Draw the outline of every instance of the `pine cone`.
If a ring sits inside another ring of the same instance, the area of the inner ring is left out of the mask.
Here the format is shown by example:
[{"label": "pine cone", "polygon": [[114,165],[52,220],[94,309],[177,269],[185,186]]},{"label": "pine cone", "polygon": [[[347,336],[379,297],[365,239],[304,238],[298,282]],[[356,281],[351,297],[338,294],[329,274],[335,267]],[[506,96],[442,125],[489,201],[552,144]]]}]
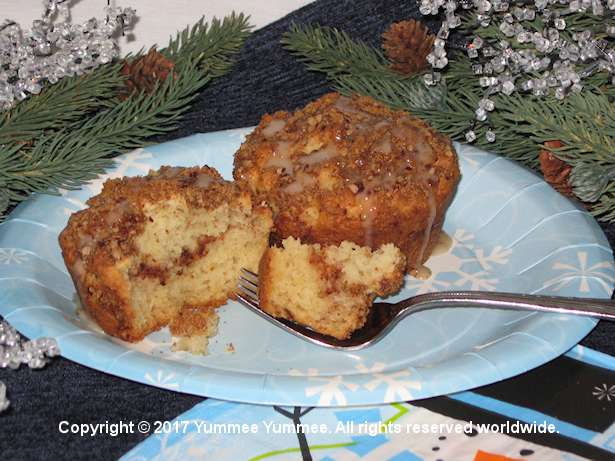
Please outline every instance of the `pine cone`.
[{"label": "pine cone", "polygon": [[[555,156],[549,151],[543,148],[540,152],[539,157],[541,170],[546,181],[548,183],[563,195],[570,197],[574,196],[570,179],[572,167],[565,162]],[[558,140],[553,141],[548,141],[544,143],[545,147],[552,148],[558,148],[564,145]]]},{"label": "pine cone", "polygon": [[[124,100],[132,94],[141,92],[152,93],[157,84],[164,82],[167,78],[170,72],[173,72],[174,67],[174,63],[156,50],[154,46],[146,54],[132,61],[126,61],[120,71],[124,75],[128,77],[125,82],[125,90],[121,96]],[[177,74],[173,73],[175,79]]]},{"label": "pine cone", "polygon": [[427,55],[431,52],[435,37],[422,22],[412,19],[391,24],[387,31],[382,34],[383,40],[383,48],[387,57],[392,63],[392,69],[400,73],[411,75],[419,72],[427,67]]}]

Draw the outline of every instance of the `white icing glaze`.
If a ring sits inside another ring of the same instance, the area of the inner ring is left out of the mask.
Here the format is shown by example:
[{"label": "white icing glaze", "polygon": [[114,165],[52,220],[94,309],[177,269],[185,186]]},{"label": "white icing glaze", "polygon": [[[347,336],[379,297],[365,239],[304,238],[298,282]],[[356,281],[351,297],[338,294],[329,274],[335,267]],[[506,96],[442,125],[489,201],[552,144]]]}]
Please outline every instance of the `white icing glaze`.
[{"label": "white icing glaze", "polygon": [[177,177],[181,172],[185,170],[185,168],[183,167],[169,167],[162,170],[159,172],[158,177],[167,179],[171,179]]},{"label": "white icing glaze", "polygon": [[333,105],[335,107],[341,111],[348,114],[357,113],[366,113],[352,106],[351,99],[345,96],[340,96]]},{"label": "white icing glaze", "polygon": [[283,129],[286,125],[286,120],[274,119],[268,125],[263,128],[262,133],[265,137],[271,137]]},{"label": "white icing glaze", "polygon": [[290,184],[282,189],[283,192],[290,194],[294,194],[299,193],[303,191],[307,188],[314,184],[317,181],[311,176],[301,172],[299,172],[294,178],[296,179]]},{"label": "white icing glaze", "polygon": [[429,213],[427,221],[427,225],[424,232],[423,239],[420,250],[419,250],[415,264],[418,268],[422,261],[431,236],[431,231],[436,215],[436,204],[435,197],[433,191],[429,185],[426,185],[427,191],[427,198],[429,209]]},{"label": "white icing glaze", "polygon": [[432,274],[431,270],[427,267],[423,265],[421,265],[409,272],[412,277],[422,280],[426,280],[430,278]]},{"label": "white icing glaze", "polygon": [[393,135],[404,142],[409,147],[413,147],[416,157],[416,161],[425,165],[435,162],[435,156],[433,150],[426,140],[422,133],[419,132],[417,128],[409,125],[401,125],[403,126],[396,125],[392,131]]},{"label": "white icing glaze", "polygon": [[84,248],[88,247],[94,244],[94,240],[91,235],[84,233],[83,233],[79,235],[79,248],[83,249]]},{"label": "white icing glaze", "polygon": [[451,247],[453,242],[451,237],[443,231],[441,231],[437,242],[432,252],[431,251],[431,256],[435,256],[443,254],[448,253]]},{"label": "white icing glaze", "polygon": [[282,141],[277,143],[271,156],[265,164],[265,168],[282,168],[286,174],[291,175],[293,174],[294,168],[293,164],[290,158],[290,147],[291,143],[287,141]]},{"label": "white icing glaze", "polygon": [[377,171],[374,176],[362,181],[365,189],[357,198],[361,205],[363,223],[368,236],[368,244],[371,244],[371,228],[376,210],[369,201],[369,192],[378,188],[390,189],[400,180],[410,174],[423,184],[428,210],[426,226],[415,266],[421,268],[419,275],[430,277],[429,269],[420,265],[423,258],[431,237],[431,230],[437,214],[437,207],[434,188],[435,172],[432,166],[436,159],[435,153],[425,137],[418,127],[409,124],[407,120],[400,120],[392,123],[388,120],[352,107],[352,101],[348,98],[340,97],[333,106],[346,113],[360,113],[364,116],[362,122],[358,124],[358,130],[364,132],[370,130],[377,131],[386,130],[372,148],[374,152],[378,152],[386,155],[391,153],[393,149],[391,136],[395,136],[407,147],[408,151],[404,157],[393,161],[384,171]]},{"label": "white icing glaze", "polygon": [[266,164],[266,168],[279,168],[283,169],[286,174],[291,175],[293,174],[294,168],[292,161],[288,158],[270,157]]},{"label": "white icing glaze", "polygon": [[362,223],[365,233],[365,242],[366,246],[373,246],[373,225],[377,209],[373,196],[366,192],[362,192],[356,195],[356,199],[361,209],[361,217]]},{"label": "white icing glaze", "polygon": [[390,154],[392,150],[391,137],[389,133],[386,133],[378,143],[374,146],[374,150],[385,154]]},{"label": "white icing glaze", "polygon": [[81,279],[85,276],[85,267],[83,261],[80,259],[76,259],[72,267],[72,271],[76,278]]},{"label": "white icing glaze", "polygon": [[118,223],[129,210],[130,212],[130,206],[127,200],[122,200],[116,204],[112,211],[108,213],[105,219],[107,224],[111,226]]},{"label": "white icing glaze", "polygon": [[433,163],[436,159],[433,150],[430,145],[426,142],[422,136],[417,140],[415,145],[417,160],[418,161],[425,165]]},{"label": "white icing glaze", "polygon": [[[441,231],[438,237],[436,245],[431,253],[430,257],[439,255],[444,254],[448,252],[452,246],[453,241],[451,237],[443,231]],[[410,272],[410,275],[416,278],[421,280],[425,280],[431,277],[432,273],[428,267],[424,265],[420,265],[415,269]]]},{"label": "white icing glaze", "polygon": [[388,127],[390,126],[390,122],[388,120],[384,119],[374,125],[374,130],[378,130],[382,128]]},{"label": "white icing glaze", "polygon": [[398,167],[396,174],[407,174],[406,166],[410,165],[414,167],[412,170],[415,177],[423,184],[426,195],[426,199],[428,207],[427,223],[420,248],[414,266],[419,267],[424,257],[431,235],[431,229],[435,220],[437,212],[437,207],[433,183],[436,178],[435,171],[431,166],[436,159],[434,151],[427,141],[422,133],[415,127],[405,124],[395,126],[392,130],[392,134],[406,144],[406,146],[412,149],[413,158],[406,158],[404,162],[398,162]]},{"label": "white icing glaze", "polygon": [[310,166],[326,162],[338,156],[339,152],[335,144],[327,144],[326,146],[320,149],[302,157],[299,160],[300,163]]}]

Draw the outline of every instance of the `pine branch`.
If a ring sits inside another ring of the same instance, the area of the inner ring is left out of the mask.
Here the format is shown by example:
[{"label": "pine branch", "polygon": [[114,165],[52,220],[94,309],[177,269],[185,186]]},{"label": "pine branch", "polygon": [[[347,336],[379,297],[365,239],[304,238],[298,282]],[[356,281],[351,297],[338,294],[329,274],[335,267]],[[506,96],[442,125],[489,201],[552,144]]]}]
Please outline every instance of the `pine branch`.
[{"label": "pine branch", "polygon": [[81,76],[66,77],[57,83],[46,88],[38,96],[30,97],[0,116],[0,145],[17,141],[24,143],[28,142],[40,135],[42,131],[59,129],[82,119],[86,114],[112,106],[123,79],[119,72],[120,64],[100,66],[89,74]]},{"label": "pine branch", "polygon": [[184,31],[163,51],[175,61],[175,71],[150,94],[140,93],[120,102],[116,96],[124,78],[119,74],[120,64],[103,66],[85,77],[66,79],[18,105],[2,122],[0,133],[6,137],[0,144],[0,213],[9,205],[19,202],[32,193],[54,193],[60,188],[74,188],[95,177],[111,165],[113,156],[148,143],[150,137],[173,129],[203,86],[229,70],[233,56],[241,46],[250,28],[246,16],[234,14],[222,21],[213,20],[211,27],[201,20],[192,29]]},{"label": "pine branch", "polygon": [[15,146],[1,146],[0,151],[0,165],[6,165],[0,172],[0,181],[8,185],[7,191],[11,202],[17,202],[26,198],[31,193],[56,192],[59,187],[72,188],[76,187],[86,180],[95,178],[100,171],[112,165],[113,161],[108,155],[107,145],[99,142],[94,138],[86,138],[75,136],[73,132],[64,131],[40,137],[28,156],[16,156],[19,160],[15,161]]},{"label": "pine branch", "polygon": [[507,98],[508,104],[504,111],[498,111],[504,120],[513,126],[519,136],[526,136],[541,144],[546,141],[556,139],[567,146],[553,151],[561,159],[574,166],[579,162],[586,162],[590,155],[593,163],[605,167],[615,168],[615,109],[606,96],[595,89],[593,91],[587,90],[582,94],[571,95],[562,101],[545,98],[539,100],[518,95]]},{"label": "pine branch", "polygon": [[204,16],[192,26],[186,28],[171,39],[167,48],[161,51],[166,57],[174,61],[177,68],[180,72],[185,64],[194,63],[210,74],[214,78],[228,72],[232,65],[232,56],[238,52],[250,32],[249,17],[241,13],[237,14],[233,12],[221,21],[215,17],[210,24],[204,22]]},{"label": "pine branch", "polygon": [[362,42],[353,40],[345,33],[336,29],[292,25],[290,30],[283,36],[282,45],[307,65],[308,69],[325,73],[335,84],[338,91],[348,95],[355,93],[371,96],[395,108],[408,110],[433,108],[442,105],[445,92],[444,86],[433,92],[427,89],[419,76],[406,77],[392,70],[389,63],[379,50],[374,49]]},{"label": "pine branch", "polygon": [[611,182],[607,188],[601,196],[597,204],[591,208],[592,214],[602,220],[611,223],[615,223],[615,182]]},{"label": "pine branch", "polygon": [[421,109],[431,109],[437,107],[443,108],[446,91],[445,86],[441,85],[433,89],[426,87],[421,77],[417,76],[409,78],[390,78],[342,75],[334,79],[338,91],[346,95],[357,94],[368,95],[394,108],[415,112]]},{"label": "pine branch", "polygon": [[189,109],[189,103],[197,96],[197,91],[210,81],[212,77],[198,69],[196,62],[189,62],[184,65],[183,71],[176,80],[171,73],[165,82],[160,85],[150,94],[143,93],[123,101],[112,108],[98,114],[87,121],[80,129],[75,132],[75,136],[96,139],[102,144],[106,145],[109,153],[123,151],[145,145],[147,138],[174,129],[182,114]]},{"label": "pine branch", "polygon": [[390,69],[389,64],[381,52],[360,41],[354,41],[344,32],[333,28],[321,27],[292,25],[281,41],[282,45],[293,54],[297,56],[300,61],[305,63],[309,70],[323,72],[332,80],[345,75],[356,76],[360,75],[367,78],[375,78],[399,80],[399,74]]}]

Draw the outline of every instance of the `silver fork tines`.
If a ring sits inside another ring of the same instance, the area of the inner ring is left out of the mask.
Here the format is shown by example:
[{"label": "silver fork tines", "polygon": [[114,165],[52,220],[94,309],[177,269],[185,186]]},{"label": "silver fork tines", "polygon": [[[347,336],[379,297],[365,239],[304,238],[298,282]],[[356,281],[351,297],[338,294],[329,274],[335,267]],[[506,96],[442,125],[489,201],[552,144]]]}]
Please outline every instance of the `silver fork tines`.
[{"label": "silver fork tines", "polygon": [[241,271],[240,276],[237,287],[238,291],[237,295],[241,298],[241,297],[246,298],[245,300],[256,305],[251,307],[258,308],[258,276],[254,273],[244,268]]},{"label": "silver fork tines", "polygon": [[394,303],[374,302],[365,325],[346,339],[342,340],[324,335],[292,321],[276,318],[261,310],[259,303],[259,275],[246,269],[242,269],[238,283],[237,298],[252,311],[271,323],[304,340],[318,345],[340,350],[358,350],[378,342],[404,317],[421,311],[442,308],[483,308],[549,312],[560,314],[569,314],[584,315],[607,320],[615,320],[615,302],[608,299],[600,299],[561,297],[512,293],[469,291],[449,291],[420,294]]}]

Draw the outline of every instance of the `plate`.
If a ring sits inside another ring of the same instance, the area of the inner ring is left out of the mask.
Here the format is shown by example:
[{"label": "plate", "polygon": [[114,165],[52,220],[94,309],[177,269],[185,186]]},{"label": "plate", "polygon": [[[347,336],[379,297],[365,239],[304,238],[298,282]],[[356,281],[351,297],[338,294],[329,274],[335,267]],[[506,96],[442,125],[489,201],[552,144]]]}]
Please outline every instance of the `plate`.
[{"label": "plate", "polygon": [[[263,404],[337,406],[384,403],[430,397],[473,388],[516,375],[551,360],[573,346],[596,325],[593,319],[563,315],[513,312],[481,309],[445,309],[420,313],[404,320],[381,342],[367,350],[346,353],[318,348],[280,331],[233,301],[221,308],[220,334],[213,340],[207,357],[170,352],[168,331],[158,331],[135,345],[105,335],[79,310],[75,290],[62,260],[57,237],[71,213],[84,207],[84,200],[100,191],[106,178],[143,174],[162,165],[209,165],[218,169],[224,177],[231,178],[232,156],[250,129],[243,129],[198,135],[132,152],[119,158],[115,168],[78,191],[62,191],[60,196],[37,196],[21,204],[0,227],[0,313],[28,337],[51,336],[58,340],[63,356],[81,364],[122,377],[171,390],[222,399]],[[396,299],[424,291],[460,289],[509,291],[609,298],[615,279],[612,251],[599,226],[589,214],[551,189],[541,178],[508,160],[465,145],[455,145],[460,157],[462,179],[443,226],[454,242],[448,253],[431,258],[427,264],[433,274],[429,280],[407,279],[405,287]]]}]

